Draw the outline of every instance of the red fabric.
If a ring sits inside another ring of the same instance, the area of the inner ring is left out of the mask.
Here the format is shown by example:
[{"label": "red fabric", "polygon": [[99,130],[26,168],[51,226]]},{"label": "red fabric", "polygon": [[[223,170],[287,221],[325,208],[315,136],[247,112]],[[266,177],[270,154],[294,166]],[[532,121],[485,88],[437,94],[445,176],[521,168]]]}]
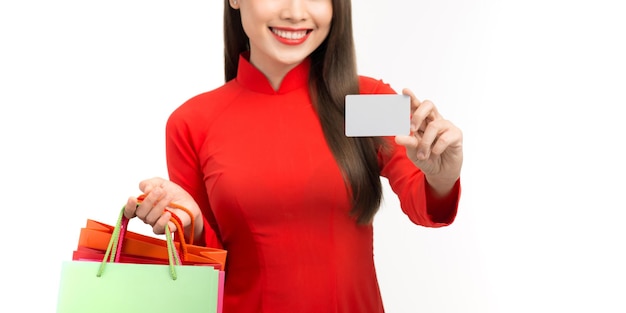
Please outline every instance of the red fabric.
[{"label": "red fabric", "polygon": [[[206,219],[206,238],[206,244],[225,248],[228,252],[225,287],[224,313],[384,312],[374,267],[372,226],[359,226],[349,215],[350,203],[340,171],[326,143],[317,117],[310,101],[307,84],[309,68],[308,59],[294,69],[284,78],[279,90],[275,92],[264,76],[242,56],[237,78],[212,91],[193,97],[172,113],[167,124],[167,159],[170,178],[192,194],[200,206]],[[408,160],[402,147],[397,147],[392,156],[380,158],[382,172],[400,198],[403,210],[414,223],[429,227],[445,226],[454,220],[460,189],[456,189],[447,208],[427,207],[423,174]],[[395,93],[390,86],[378,80],[361,77],[361,93]],[[448,212],[439,217],[431,212]]]}]

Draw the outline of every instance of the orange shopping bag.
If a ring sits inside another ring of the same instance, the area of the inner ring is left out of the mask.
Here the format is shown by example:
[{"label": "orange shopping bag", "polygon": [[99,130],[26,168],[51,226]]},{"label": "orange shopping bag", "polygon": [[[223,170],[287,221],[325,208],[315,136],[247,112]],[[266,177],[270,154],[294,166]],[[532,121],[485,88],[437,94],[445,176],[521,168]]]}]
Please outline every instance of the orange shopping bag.
[{"label": "orange shopping bag", "polygon": [[[166,242],[161,239],[133,232],[127,231],[128,219],[123,217],[120,232],[121,252],[117,256],[116,262],[127,263],[137,263],[168,264],[168,254]],[[115,227],[95,220],[88,219],[85,227],[81,229],[77,248],[73,254],[73,260],[101,261],[107,248]],[[177,234],[175,244],[176,250],[180,252],[181,262],[186,265],[209,265],[224,271],[227,251],[222,249],[200,246],[187,243],[178,218],[172,213],[173,221],[177,227]],[[175,204],[169,206],[187,211],[187,209]],[[139,196],[140,201],[144,198]],[[191,220],[192,226],[195,221]]]}]

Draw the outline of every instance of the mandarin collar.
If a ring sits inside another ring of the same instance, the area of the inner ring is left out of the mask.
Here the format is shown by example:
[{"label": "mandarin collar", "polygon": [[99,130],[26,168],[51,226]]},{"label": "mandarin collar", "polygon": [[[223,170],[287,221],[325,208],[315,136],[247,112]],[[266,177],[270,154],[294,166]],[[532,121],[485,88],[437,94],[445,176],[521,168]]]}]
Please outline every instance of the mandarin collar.
[{"label": "mandarin collar", "polygon": [[253,91],[266,94],[284,94],[308,85],[310,64],[310,60],[308,57],[286,74],[278,90],[274,90],[269,81],[264,74],[249,62],[249,52],[243,52],[239,57],[238,70],[236,80],[242,86]]}]

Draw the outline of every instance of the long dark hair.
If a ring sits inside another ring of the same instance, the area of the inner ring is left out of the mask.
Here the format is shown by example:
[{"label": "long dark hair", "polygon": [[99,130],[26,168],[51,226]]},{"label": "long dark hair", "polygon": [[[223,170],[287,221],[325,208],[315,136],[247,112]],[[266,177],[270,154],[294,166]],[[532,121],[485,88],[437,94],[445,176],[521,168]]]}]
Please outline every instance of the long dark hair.
[{"label": "long dark hair", "polygon": [[[311,65],[309,80],[311,97],[319,118],[327,142],[343,174],[344,179],[352,197],[352,213],[360,224],[371,223],[381,203],[382,191],[377,153],[386,146],[381,138],[373,137],[352,138],[344,136],[344,111],[346,94],[359,94],[359,80],[357,72],[352,25],[351,0],[332,0],[333,11],[332,24],[329,34],[322,44],[310,55]],[[224,13],[224,42],[225,80],[228,81],[236,77],[238,65],[239,55],[249,49],[249,40],[242,27],[240,11],[231,8],[228,0],[225,0]]]}]

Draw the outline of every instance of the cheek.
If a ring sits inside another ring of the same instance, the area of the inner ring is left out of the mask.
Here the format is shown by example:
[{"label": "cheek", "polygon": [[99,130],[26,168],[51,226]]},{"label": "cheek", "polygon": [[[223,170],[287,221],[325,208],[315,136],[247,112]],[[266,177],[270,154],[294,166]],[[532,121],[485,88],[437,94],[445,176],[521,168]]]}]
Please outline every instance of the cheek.
[{"label": "cheek", "polygon": [[263,21],[267,20],[267,12],[258,9],[254,7],[247,6],[245,9],[240,9],[242,27],[243,27],[245,33],[249,36],[260,32],[264,25]]},{"label": "cheek", "polygon": [[324,37],[326,37],[330,31],[332,20],[332,19],[328,18],[330,19],[323,19],[319,20],[319,18],[316,22],[316,24],[318,32],[324,33]]},{"label": "cheek", "polygon": [[242,25],[244,32],[251,40],[254,38],[258,37],[259,30],[257,29],[258,27],[259,26],[254,23],[253,19],[248,18],[244,16],[242,16]]},{"label": "cheek", "polygon": [[320,2],[319,4],[313,5],[308,9],[310,13],[315,19],[317,23],[319,28],[329,28],[332,21],[333,10],[332,9],[332,4],[329,0],[328,2]]}]

